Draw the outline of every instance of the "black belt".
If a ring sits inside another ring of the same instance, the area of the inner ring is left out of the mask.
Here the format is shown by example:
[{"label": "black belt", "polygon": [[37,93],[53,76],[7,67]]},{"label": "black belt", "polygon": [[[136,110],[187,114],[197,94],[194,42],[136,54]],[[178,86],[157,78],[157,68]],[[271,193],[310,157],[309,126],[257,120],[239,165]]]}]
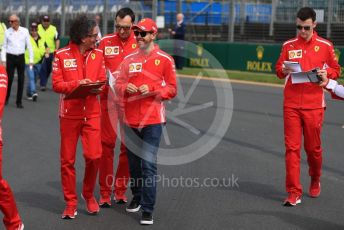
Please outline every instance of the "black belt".
[{"label": "black belt", "polygon": [[7,55],[18,57],[25,55],[23,54],[15,54],[7,53]]}]

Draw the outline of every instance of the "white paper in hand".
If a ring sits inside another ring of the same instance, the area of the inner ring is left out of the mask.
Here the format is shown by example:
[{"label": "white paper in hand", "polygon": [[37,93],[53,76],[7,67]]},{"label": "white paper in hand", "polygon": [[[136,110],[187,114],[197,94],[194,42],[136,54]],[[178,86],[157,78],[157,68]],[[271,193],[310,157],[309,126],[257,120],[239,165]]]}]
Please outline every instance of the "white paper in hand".
[{"label": "white paper in hand", "polygon": [[113,75],[108,69],[107,72],[107,76],[109,84],[110,87],[113,92],[115,93],[114,85],[116,81],[116,80]]},{"label": "white paper in hand", "polygon": [[291,69],[293,73],[303,72],[302,71],[302,69],[299,63],[297,62],[288,61],[284,61],[284,66],[289,69]]}]

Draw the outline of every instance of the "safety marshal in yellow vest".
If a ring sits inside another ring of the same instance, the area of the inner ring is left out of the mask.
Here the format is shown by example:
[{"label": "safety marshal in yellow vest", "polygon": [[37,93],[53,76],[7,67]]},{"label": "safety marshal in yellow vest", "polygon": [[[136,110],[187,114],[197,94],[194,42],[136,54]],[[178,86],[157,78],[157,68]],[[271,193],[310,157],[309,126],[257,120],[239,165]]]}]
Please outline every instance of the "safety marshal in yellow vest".
[{"label": "safety marshal in yellow vest", "polygon": [[0,49],[1,51],[4,39],[5,32],[7,28],[6,27],[5,23],[1,22],[0,23]]},{"label": "safety marshal in yellow vest", "polygon": [[53,53],[57,48],[58,50],[60,42],[59,38],[59,34],[55,26],[51,25],[49,15],[48,17],[47,15],[43,17],[42,22],[42,23],[38,25],[38,33],[41,38],[45,41],[46,45],[50,50],[50,53]]}]

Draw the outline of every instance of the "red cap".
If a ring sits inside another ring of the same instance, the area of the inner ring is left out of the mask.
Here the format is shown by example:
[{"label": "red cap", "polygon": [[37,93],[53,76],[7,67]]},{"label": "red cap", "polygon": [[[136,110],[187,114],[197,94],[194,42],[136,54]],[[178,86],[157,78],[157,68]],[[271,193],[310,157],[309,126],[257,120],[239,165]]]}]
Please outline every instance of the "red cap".
[{"label": "red cap", "polygon": [[145,18],[141,20],[140,19],[139,23],[133,26],[133,30],[138,29],[143,31],[156,33],[158,31],[156,23],[150,18]]}]

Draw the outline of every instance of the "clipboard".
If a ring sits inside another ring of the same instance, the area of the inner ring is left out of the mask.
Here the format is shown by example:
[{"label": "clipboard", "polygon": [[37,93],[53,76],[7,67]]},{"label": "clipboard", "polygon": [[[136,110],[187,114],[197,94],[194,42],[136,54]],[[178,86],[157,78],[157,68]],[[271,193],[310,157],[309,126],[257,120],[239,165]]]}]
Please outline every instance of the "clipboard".
[{"label": "clipboard", "polygon": [[67,95],[66,95],[64,99],[66,100],[73,99],[83,99],[90,95],[92,90],[97,89],[98,89],[106,83],[107,82],[103,81],[101,82],[94,82],[86,84],[81,84],[70,93]]},{"label": "clipboard", "polygon": [[145,94],[143,94],[132,96],[128,98],[127,97],[127,102],[131,102],[145,98],[153,96],[156,96],[157,94],[157,92],[149,92]]},{"label": "clipboard", "polygon": [[315,69],[310,70],[306,72],[291,73],[292,82],[293,84],[304,83],[310,82],[313,83],[319,83],[322,79],[317,74],[317,70],[318,72],[319,68],[315,68]]},{"label": "clipboard", "polygon": [[319,68],[314,68],[316,69],[313,69],[307,72],[307,76],[310,81],[310,82],[315,83],[320,83],[318,82],[322,81],[321,76],[320,78],[317,74],[317,70],[318,72]]}]

